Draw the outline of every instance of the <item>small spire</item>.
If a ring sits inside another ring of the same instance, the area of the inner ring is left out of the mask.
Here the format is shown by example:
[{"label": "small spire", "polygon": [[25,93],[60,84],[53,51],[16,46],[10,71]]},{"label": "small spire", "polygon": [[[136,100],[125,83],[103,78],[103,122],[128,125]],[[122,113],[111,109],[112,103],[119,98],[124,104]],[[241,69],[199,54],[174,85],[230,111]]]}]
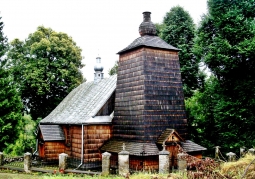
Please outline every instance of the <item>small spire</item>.
[{"label": "small spire", "polygon": [[95,70],[94,75],[94,82],[96,82],[96,83],[100,81],[102,78],[103,80],[103,73],[104,75],[103,70],[104,68],[102,64],[101,63],[101,57],[98,56],[96,59],[96,63],[94,67],[94,72]]}]

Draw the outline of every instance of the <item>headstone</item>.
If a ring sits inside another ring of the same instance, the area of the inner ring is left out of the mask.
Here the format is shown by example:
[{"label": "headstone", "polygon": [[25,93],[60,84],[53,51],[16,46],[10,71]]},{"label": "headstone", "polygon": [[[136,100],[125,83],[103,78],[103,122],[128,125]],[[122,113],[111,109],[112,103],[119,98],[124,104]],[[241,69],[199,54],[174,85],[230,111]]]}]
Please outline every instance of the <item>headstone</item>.
[{"label": "headstone", "polygon": [[244,157],[245,153],[245,147],[240,147],[240,157]]},{"label": "headstone", "polygon": [[123,176],[127,176],[129,173],[129,152],[125,150],[125,145],[123,142],[123,149],[122,151],[118,153],[118,163],[119,175]]},{"label": "headstone", "polygon": [[111,154],[107,152],[104,152],[102,155],[102,175],[109,175],[110,171],[110,160]]},{"label": "headstone", "polygon": [[59,171],[63,171],[62,172],[67,168],[67,160],[68,154],[62,153],[60,154],[59,155]]},{"label": "headstone", "polygon": [[253,148],[252,148],[248,150],[250,154],[254,155],[255,153],[255,149]]},{"label": "headstone", "polygon": [[24,154],[24,171],[27,173],[31,172],[32,157],[32,154],[28,152]]},{"label": "headstone", "polygon": [[159,152],[159,173],[165,174],[163,173],[169,173],[169,156],[170,152],[165,149],[165,142],[163,145],[163,150]]},{"label": "headstone", "polygon": [[0,152],[0,166],[4,164],[4,156],[2,152]]},{"label": "headstone", "polygon": [[185,170],[187,169],[187,160],[186,162],[185,157],[188,155],[184,153],[179,153],[178,155],[177,153],[178,164],[177,162],[178,168],[178,170],[182,170],[180,171]]},{"label": "headstone", "polygon": [[218,160],[219,160],[219,150],[220,146],[215,146],[215,159]]},{"label": "headstone", "polygon": [[232,152],[230,152],[226,154],[228,157],[228,161],[231,162],[235,161],[236,157],[236,154]]}]

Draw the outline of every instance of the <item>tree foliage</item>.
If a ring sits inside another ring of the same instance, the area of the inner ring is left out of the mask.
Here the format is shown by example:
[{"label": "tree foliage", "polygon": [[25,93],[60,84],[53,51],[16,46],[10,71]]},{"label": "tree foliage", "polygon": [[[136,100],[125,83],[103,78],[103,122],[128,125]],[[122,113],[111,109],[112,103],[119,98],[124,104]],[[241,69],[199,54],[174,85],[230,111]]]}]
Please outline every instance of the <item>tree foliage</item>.
[{"label": "tree foliage", "polygon": [[179,56],[180,63],[181,69],[181,73],[185,97],[191,97],[194,90],[199,88],[203,85],[204,75],[199,72],[199,65],[200,59],[195,57],[192,50],[194,44],[195,30],[195,25],[189,13],[179,6],[171,8],[169,12],[167,12],[165,16],[162,24],[156,24],[158,35],[164,40],[168,43],[180,49]]},{"label": "tree foliage", "polygon": [[81,54],[81,50],[72,39],[67,34],[53,31],[52,29],[41,26],[40,25],[34,33],[30,34],[24,42],[17,39],[11,42],[11,47],[8,56],[11,69],[15,79],[21,91],[23,104],[30,113],[33,119],[37,119],[39,117],[45,117],[57,106],[66,95],[83,81],[82,74],[80,70],[83,66],[81,62],[82,58]]},{"label": "tree foliage", "polygon": [[12,143],[7,146],[4,151],[7,154],[13,156],[20,156],[24,154],[26,152],[31,152],[35,151],[36,143],[36,137],[34,132],[36,128],[37,121],[32,120],[31,116],[30,116],[26,114],[21,118],[23,119],[18,121],[16,133],[17,133],[17,139]]},{"label": "tree foliage", "polygon": [[[197,121],[199,118],[200,124],[197,130],[206,135],[206,139],[213,145],[218,145],[230,148],[237,148],[244,145],[250,147],[254,146],[255,142],[254,136],[255,118],[255,53],[254,49],[255,45],[255,18],[254,11],[255,5],[253,1],[237,0],[230,1],[220,0],[208,0],[208,8],[209,12],[202,19],[198,32],[194,48],[194,52],[197,57],[201,58],[215,76],[212,84],[208,83],[206,87],[205,91],[196,94],[190,102],[189,111],[193,119],[192,125],[198,125]],[[202,118],[198,117],[202,114]]]},{"label": "tree foliage", "polygon": [[111,76],[117,74],[118,70],[118,61],[115,61],[115,63],[113,67],[108,70],[108,74]]},{"label": "tree foliage", "polygon": [[17,136],[16,133],[18,121],[22,120],[22,108],[23,108],[20,97],[9,70],[7,69],[5,55],[8,48],[7,39],[2,32],[4,24],[1,20],[0,22],[0,151],[3,151],[3,149],[15,140]]}]

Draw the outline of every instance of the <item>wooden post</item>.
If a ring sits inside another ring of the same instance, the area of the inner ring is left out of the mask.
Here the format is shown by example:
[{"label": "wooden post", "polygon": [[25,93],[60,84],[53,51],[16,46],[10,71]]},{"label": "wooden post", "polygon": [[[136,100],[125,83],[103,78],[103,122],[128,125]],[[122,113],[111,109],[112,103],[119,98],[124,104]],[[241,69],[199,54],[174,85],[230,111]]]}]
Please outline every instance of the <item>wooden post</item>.
[{"label": "wooden post", "polygon": [[60,172],[64,172],[64,171],[67,167],[67,160],[68,154],[62,153],[60,154],[59,155],[59,170]]},{"label": "wooden post", "polygon": [[2,152],[0,152],[0,166],[4,164],[4,156]]},{"label": "wooden post", "polygon": [[123,143],[123,149],[122,151],[118,153],[118,163],[119,175],[123,176],[127,176],[129,173],[129,152],[125,150],[125,143]]},{"label": "wooden post", "polygon": [[27,151],[24,155],[24,171],[27,173],[31,172],[32,157],[32,154],[28,152]]},{"label": "wooden post", "polygon": [[163,150],[159,152],[159,173],[169,173],[169,156],[170,152],[165,149],[165,145],[166,147],[165,143],[161,146],[163,146]]},{"label": "wooden post", "polygon": [[110,160],[111,154],[107,152],[104,152],[102,155],[102,175],[109,175],[110,171]]}]

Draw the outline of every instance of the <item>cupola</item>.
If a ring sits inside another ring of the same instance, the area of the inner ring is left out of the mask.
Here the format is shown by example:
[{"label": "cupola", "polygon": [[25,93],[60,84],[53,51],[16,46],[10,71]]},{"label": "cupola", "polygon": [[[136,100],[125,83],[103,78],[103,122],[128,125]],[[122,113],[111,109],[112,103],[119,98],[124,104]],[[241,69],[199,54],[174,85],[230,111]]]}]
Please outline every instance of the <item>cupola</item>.
[{"label": "cupola", "polygon": [[139,28],[139,32],[141,36],[148,35],[156,36],[157,32],[156,34],[156,29],[155,25],[151,22],[151,18],[150,16],[151,12],[143,12],[143,21],[140,25]]},{"label": "cupola", "polygon": [[101,63],[101,57],[97,57],[96,59],[96,63],[94,67],[94,72],[95,70],[94,77],[94,82],[97,82],[101,80],[102,78],[103,80],[103,73],[104,75],[103,70],[104,68],[102,64]]}]

